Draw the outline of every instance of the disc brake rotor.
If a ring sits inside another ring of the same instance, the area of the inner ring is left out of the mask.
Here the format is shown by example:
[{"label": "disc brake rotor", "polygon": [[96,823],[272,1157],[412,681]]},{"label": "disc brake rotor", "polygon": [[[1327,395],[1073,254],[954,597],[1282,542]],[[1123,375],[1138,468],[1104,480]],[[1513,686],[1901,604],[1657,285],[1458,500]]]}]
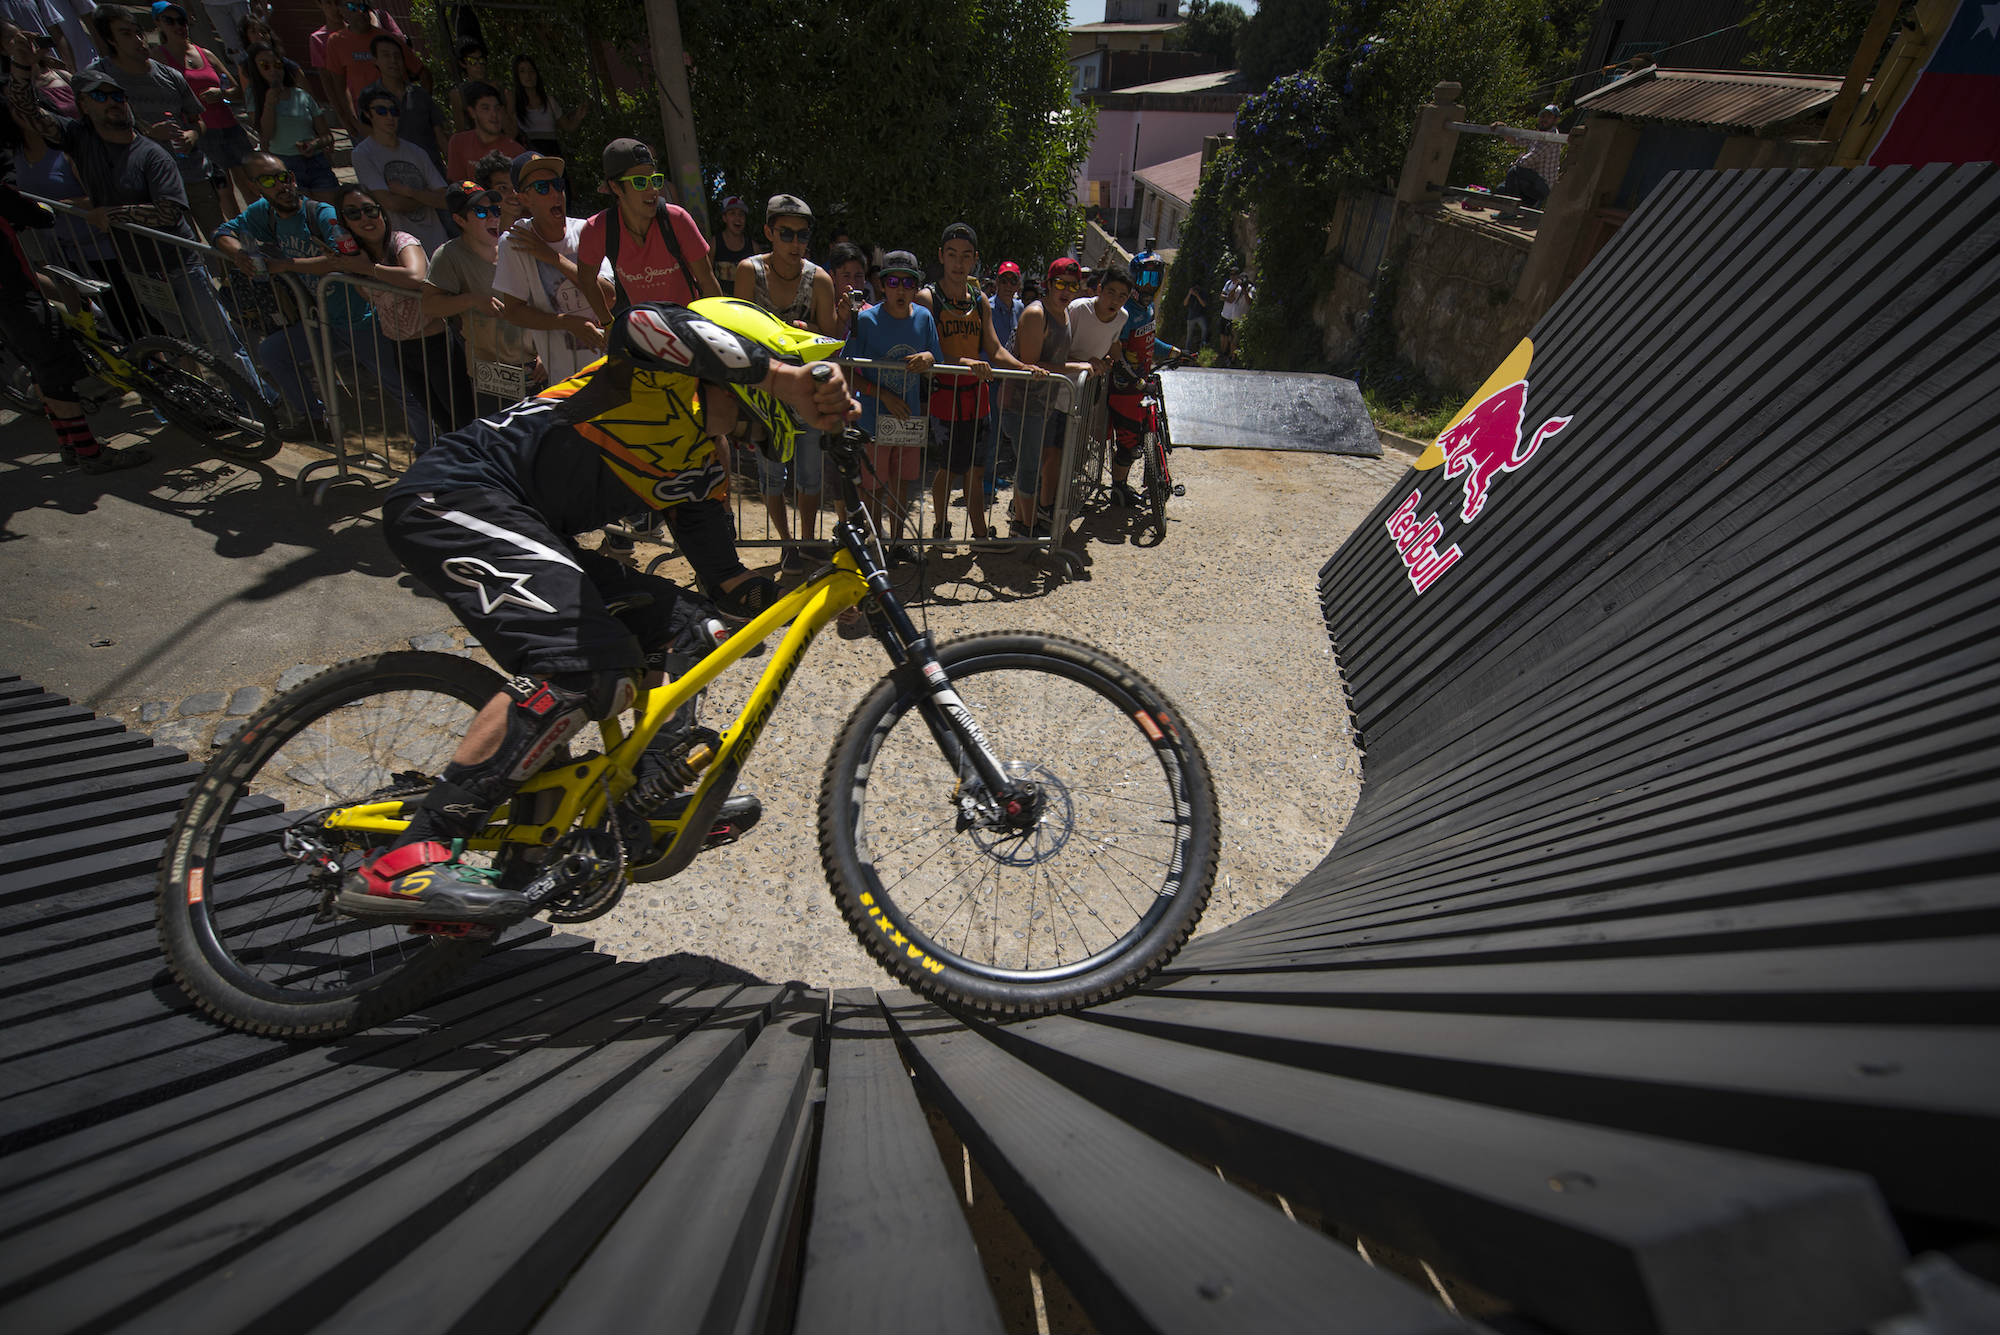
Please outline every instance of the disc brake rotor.
[{"label": "disc brake rotor", "polygon": [[1041,808],[1032,826],[1020,830],[1003,823],[973,824],[968,832],[975,846],[986,856],[1003,865],[1013,867],[1031,867],[1057,856],[1068,842],[1075,829],[1074,805],[1066,786],[1047,768],[1016,761],[1005,763],[1004,770],[1010,780],[1035,784],[1041,798]]}]

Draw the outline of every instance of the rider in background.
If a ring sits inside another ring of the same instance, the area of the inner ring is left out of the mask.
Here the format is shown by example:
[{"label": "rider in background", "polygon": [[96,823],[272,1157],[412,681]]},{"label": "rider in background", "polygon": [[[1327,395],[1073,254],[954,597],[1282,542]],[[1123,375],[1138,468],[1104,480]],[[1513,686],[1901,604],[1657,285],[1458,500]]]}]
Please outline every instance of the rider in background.
[{"label": "rider in background", "polygon": [[1164,261],[1154,250],[1155,239],[1149,237],[1131,265],[1134,288],[1125,306],[1126,320],[1118,345],[1122,353],[1112,367],[1107,404],[1114,433],[1112,495],[1118,504],[1137,507],[1141,499],[1126,481],[1141,448],[1141,435],[1147,426],[1142,401],[1146,383],[1153,370],[1156,349],[1162,349],[1169,358],[1178,357],[1182,350],[1156,337],[1155,303],[1159,295],[1165,271]]},{"label": "rider in background", "polygon": [[[746,337],[675,304],[645,303],[620,313],[607,335],[607,355],[570,379],[440,439],[387,494],[383,508],[384,537],[402,565],[446,604],[512,679],[480,711],[456,753],[393,846],[372,854],[347,876],[336,902],[349,915],[393,922],[505,923],[528,912],[526,897],[461,864],[453,843],[482,831],[493,812],[575,731],[631,706],[642,674],[658,671],[716,609],[702,596],[579,547],[572,536],[658,510],[665,511],[679,546],[724,609],[740,616],[768,604],[772,582],[742,569],[724,511],[700,505],[727,480],[713,444],[746,414],[767,430],[840,429],[852,406],[837,367],[824,382],[778,356],[796,331],[756,314],[778,332]],[[621,599],[631,605],[623,618],[608,609]]]}]

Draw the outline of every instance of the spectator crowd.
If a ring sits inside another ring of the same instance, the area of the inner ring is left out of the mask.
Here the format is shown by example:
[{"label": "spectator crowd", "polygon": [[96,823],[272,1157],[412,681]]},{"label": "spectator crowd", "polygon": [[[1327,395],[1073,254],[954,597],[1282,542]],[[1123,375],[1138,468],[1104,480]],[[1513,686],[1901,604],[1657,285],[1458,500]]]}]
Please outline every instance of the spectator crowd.
[{"label": "spectator crowd", "polygon": [[[1112,369],[1141,313],[1149,350],[1157,283],[1115,267],[1090,276],[1066,257],[1036,272],[1006,258],[984,277],[977,231],[965,222],[946,228],[928,265],[908,243],[886,250],[816,233],[812,205],[784,190],[769,196],[758,219],[742,196],[720,199],[712,239],[680,205],[649,145],[619,138],[588,168],[564,149],[592,106],[559,101],[529,54],[516,57],[503,89],[476,32],[458,38],[443,82],[391,16],[361,0],[318,0],[324,21],[299,64],[280,41],[266,0],[200,0],[222,49],[193,40],[189,11],[177,0],[97,5],[84,24],[63,20],[50,0],[7,0],[0,35],[9,105],[0,132],[20,192],[74,205],[51,236],[63,262],[108,284],[100,311],[122,337],[169,331],[205,345],[297,425],[321,421],[329,394],[298,303],[317,304],[340,376],[392,406],[418,452],[439,435],[573,375],[599,355],[614,312],[632,303],[731,295],[846,345],[849,357],[882,364],[855,377],[866,428],[878,437],[875,484],[904,503],[929,490],[932,538],[953,538],[951,496],[961,495],[968,540],[1048,531],[1067,398],[1040,376]],[[771,527],[782,536],[816,534],[824,479],[819,439],[807,431],[788,460],[749,454]],[[1199,285],[1186,306],[1191,348],[1238,316],[1239,274],[1217,294]],[[1028,381],[993,382],[992,367],[1027,373]],[[999,488],[1015,491],[999,520],[990,514]],[[588,217],[582,190],[610,200]],[[342,179],[339,131],[353,179]]]}]

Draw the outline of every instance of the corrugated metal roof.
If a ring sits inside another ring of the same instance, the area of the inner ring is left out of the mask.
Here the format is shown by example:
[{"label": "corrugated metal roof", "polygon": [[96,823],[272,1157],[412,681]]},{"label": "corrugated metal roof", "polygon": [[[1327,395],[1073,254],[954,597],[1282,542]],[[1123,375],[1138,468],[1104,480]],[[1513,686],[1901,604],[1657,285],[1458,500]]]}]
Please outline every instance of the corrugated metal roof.
[{"label": "corrugated metal roof", "polygon": [[1198,150],[1185,156],[1143,168],[1134,173],[1136,179],[1165,194],[1184,203],[1191,203],[1202,173],[1202,152]]},{"label": "corrugated metal roof", "polygon": [[1652,68],[1626,77],[1577,99],[1578,107],[1601,115],[1758,131],[1795,120],[1823,109],[1837,94],[1842,80],[1835,76],[1787,75],[1730,71],[1684,70]]}]

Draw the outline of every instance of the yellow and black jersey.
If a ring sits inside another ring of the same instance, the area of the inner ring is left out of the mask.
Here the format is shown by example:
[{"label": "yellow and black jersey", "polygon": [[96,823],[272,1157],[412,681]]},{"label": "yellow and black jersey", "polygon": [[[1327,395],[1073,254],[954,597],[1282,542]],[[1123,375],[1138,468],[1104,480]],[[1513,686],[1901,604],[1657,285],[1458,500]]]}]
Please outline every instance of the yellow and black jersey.
[{"label": "yellow and black jersey", "polygon": [[701,384],[758,384],[769,371],[768,350],[681,307],[649,303],[621,313],[609,336],[607,356],[535,396],[441,438],[388,493],[440,496],[467,489],[497,488],[531,506],[559,533],[578,534],[640,513],[723,494],[727,472],[704,428]]}]

